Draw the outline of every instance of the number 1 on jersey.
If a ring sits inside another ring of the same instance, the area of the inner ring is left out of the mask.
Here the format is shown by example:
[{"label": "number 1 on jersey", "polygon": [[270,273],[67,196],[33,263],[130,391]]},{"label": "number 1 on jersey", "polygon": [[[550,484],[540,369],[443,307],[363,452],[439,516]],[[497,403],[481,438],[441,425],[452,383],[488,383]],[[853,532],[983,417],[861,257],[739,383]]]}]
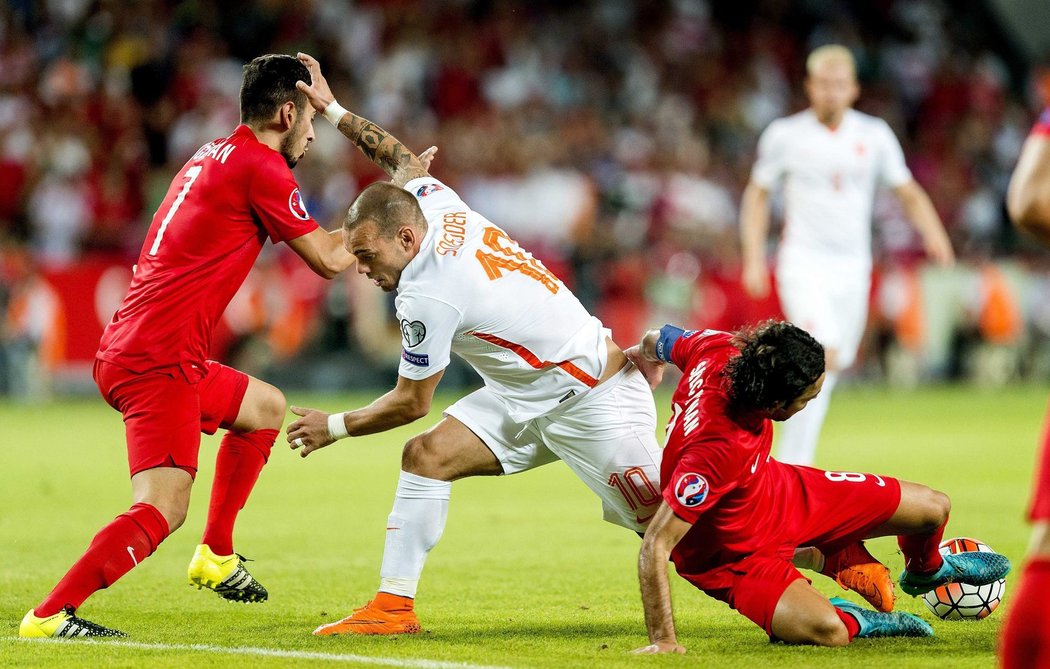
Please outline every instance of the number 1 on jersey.
[{"label": "number 1 on jersey", "polygon": [[162,222],[158,230],[157,235],[151,247],[148,255],[155,256],[159,249],[165,230],[184,200],[190,189],[202,170],[202,165],[196,165],[189,168],[184,175],[186,182],[176,198]]}]

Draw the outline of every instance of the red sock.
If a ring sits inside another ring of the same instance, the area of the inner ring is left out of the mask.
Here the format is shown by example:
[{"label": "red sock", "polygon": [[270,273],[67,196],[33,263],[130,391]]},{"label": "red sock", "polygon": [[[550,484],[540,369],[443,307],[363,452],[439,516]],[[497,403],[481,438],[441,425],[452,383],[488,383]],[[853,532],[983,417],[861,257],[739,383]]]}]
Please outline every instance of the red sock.
[{"label": "red sock", "polygon": [[904,535],[898,536],[898,544],[902,551],[905,559],[905,568],[910,572],[921,575],[930,575],[937,571],[943,564],[943,559],[938,549],[944,533],[947,521],[931,533],[926,534]]},{"label": "red sock", "polygon": [[43,601],[34,611],[37,616],[46,617],[54,614],[67,606],[76,609],[94,592],[108,587],[155,551],[157,547],[169,534],[168,524],[162,514],[154,507],[145,503],[137,503],[100,530],[84,553]]},{"label": "red sock", "polygon": [[860,625],[855,617],[836,607],[835,611],[846,627],[849,640],[852,641],[860,631]]},{"label": "red sock", "polygon": [[1050,666],[1050,602],[1045,596],[1050,584],[1050,559],[1031,560],[1022,571],[1019,584],[1011,595],[1010,606],[1000,637],[1000,666],[1004,669],[1021,669]]},{"label": "red sock", "polygon": [[216,555],[229,555],[233,553],[233,529],[238,512],[243,508],[269,455],[278,434],[277,429],[264,429],[245,433],[227,432],[222,441],[216,458],[216,470],[211,495],[207,522],[202,540]]}]

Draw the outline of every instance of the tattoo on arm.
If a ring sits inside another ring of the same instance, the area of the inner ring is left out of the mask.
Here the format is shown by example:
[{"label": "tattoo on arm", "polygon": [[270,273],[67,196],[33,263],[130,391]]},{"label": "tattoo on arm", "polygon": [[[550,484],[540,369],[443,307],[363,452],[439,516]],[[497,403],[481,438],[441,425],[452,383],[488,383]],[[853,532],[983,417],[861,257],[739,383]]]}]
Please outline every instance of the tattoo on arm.
[{"label": "tattoo on arm", "polygon": [[428,175],[417,157],[392,135],[374,123],[355,114],[345,114],[337,128],[347,137],[374,163],[385,171],[397,185],[402,186],[412,179]]}]

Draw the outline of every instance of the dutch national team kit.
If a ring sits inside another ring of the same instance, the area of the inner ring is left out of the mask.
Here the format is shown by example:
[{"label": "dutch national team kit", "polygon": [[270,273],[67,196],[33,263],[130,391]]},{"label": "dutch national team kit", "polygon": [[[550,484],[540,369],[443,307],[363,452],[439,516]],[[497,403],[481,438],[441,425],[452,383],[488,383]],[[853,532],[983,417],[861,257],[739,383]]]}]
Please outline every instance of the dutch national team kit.
[{"label": "dutch national team kit", "polygon": [[810,333],[821,343],[837,351],[840,369],[850,366],[855,356],[866,321],[871,267],[871,227],[874,197],[878,186],[897,187],[912,181],[899,143],[885,121],[850,109],[834,131],[821,123],[811,109],[774,121],[761,135],[751,181],[769,191],[784,183],[785,225],[776,263],[777,291],[787,318]]},{"label": "dutch national team kit", "polygon": [[677,516],[693,525],[670,554],[679,574],[707,594],[730,605],[771,634],[772,613],[788,584],[803,577],[791,563],[797,546],[816,546],[828,554],[863,538],[893,515],[900,501],[900,484],[895,478],[852,472],[831,472],[778,462],[770,456],[773,431],[772,421],[756,415],[734,415],[728,406],[726,364],[739,353],[730,333],[710,330],[685,332],[672,326],[664,326],[656,354],[684,372],[675,392],[661,469],[662,496]]},{"label": "dutch national team kit", "polygon": [[104,398],[125,416],[131,473],[158,466],[176,466],[195,474],[200,431],[211,434],[234,421],[248,382],[247,375],[207,359],[213,328],[257,259],[267,237],[276,243],[297,238],[319,227],[305,208],[292,173],[281,154],[259,142],[249,127],[241,125],[228,137],[216,140],[200,148],[174,179],[149,228],[127,295],[102,336],[94,373]]},{"label": "dutch national team kit", "polygon": [[496,226],[470,209],[450,187],[430,177],[413,179],[404,188],[416,197],[429,226],[417,256],[403,269],[395,301],[404,344],[399,374],[409,379],[422,380],[447,367],[453,351],[477,370],[486,385],[448,408],[445,413],[464,423],[493,451],[508,475],[561,459],[602,498],[607,520],[641,531],[658,505],[659,448],[654,438],[656,406],[641,372],[630,365],[599,385],[606,366],[608,330],[585,309],[566,286]]}]

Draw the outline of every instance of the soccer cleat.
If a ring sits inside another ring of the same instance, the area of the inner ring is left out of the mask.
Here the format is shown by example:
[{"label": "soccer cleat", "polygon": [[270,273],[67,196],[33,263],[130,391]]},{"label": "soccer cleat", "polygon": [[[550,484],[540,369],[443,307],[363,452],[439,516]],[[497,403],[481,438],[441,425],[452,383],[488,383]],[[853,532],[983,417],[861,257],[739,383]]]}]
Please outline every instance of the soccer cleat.
[{"label": "soccer cleat", "polygon": [[902,590],[912,596],[921,595],[947,583],[955,582],[977,586],[985,585],[996,581],[1006,576],[1011,567],[1009,559],[998,553],[973,551],[942,555],[943,563],[935,573],[925,576],[910,572],[906,569],[901,573],[899,581]]},{"label": "soccer cleat", "polygon": [[414,612],[412,598],[405,597],[379,592],[374,599],[364,606],[355,610],[351,615],[339,621],[319,626],[312,634],[319,636],[346,634],[379,635],[410,634],[421,632],[420,622]]},{"label": "soccer cleat", "polygon": [[226,556],[215,555],[207,544],[199,544],[188,568],[189,584],[197,586],[198,590],[204,587],[214,590],[217,594],[227,600],[246,603],[263,602],[268,598],[268,592],[248,571],[244,565],[246,558],[237,554]]},{"label": "soccer cleat", "polygon": [[33,609],[29,610],[22,620],[19,629],[19,636],[23,638],[68,638],[91,637],[127,637],[126,633],[91,622],[75,616],[73,607],[67,607],[57,613],[43,618],[36,616]]},{"label": "soccer cleat", "polygon": [[860,629],[857,634],[857,638],[900,637],[929,637],[934,635],[934,631],[930,625],[916,616],[908,613],[900,612],[887,613],[868,610],[841,598],[830,598],[832,605],[850,615],[857,620]]},{"label": "soccer cleat", "polygon": [[887,613],[893,610],[895,599],[894,585],[888,569],[869,553],[862,542],[850,545],[826,557],[824,569],[820,572],[830,577],[844,589],[856,592],[878,611]]}]

